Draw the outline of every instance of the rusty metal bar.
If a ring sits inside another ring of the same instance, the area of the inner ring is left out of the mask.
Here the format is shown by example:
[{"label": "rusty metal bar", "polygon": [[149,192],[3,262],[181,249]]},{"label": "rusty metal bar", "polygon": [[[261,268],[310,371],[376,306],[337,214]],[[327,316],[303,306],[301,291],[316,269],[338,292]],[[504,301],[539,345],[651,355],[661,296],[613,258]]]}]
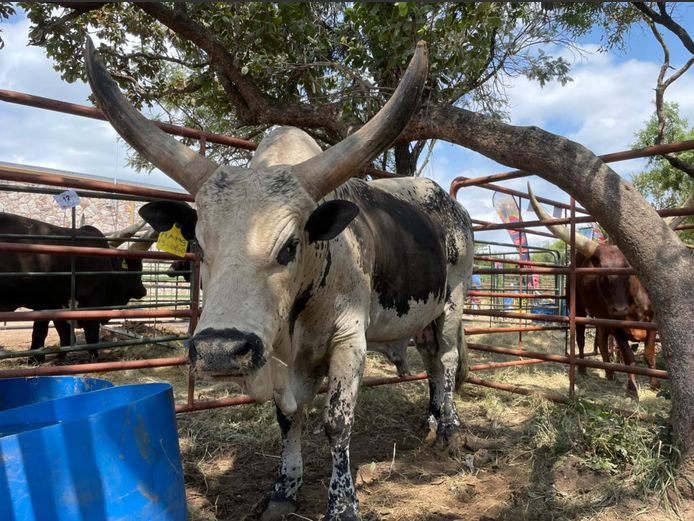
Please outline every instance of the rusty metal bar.
[{"label": "rusty metal bar", "polygon": [[[569,274],[569,268],[550,268],[538,267],[536,268],[530,267],[528,268],[477,268],[473,269],[473,273],[484,274],[530,274],[534,273],[545,274]],[[633,268],[611,268],[589,267],[575,269],[576,274],[605,274],[628,275],[636,274]]]},{"label": "rusty metal bar", "polygon": [[108,318],[131,318],[190,317],[192,312],[188,310],[154,309],[136,309],[130,310],[126,309],[107,311],[88,311],[76,309],[78,310],[27,311],[0,312],[0,322],[15,322],[45,320],[88,320]]},{"label": "rusty metal bar", "polygon": [[537,359],[523,359],[519,360],[504,362],[488,362],[486,363],[473,365],[469,367],[469,371],[480,371],[492,369],[530,365],[534,365],[542,363],[545,363],[545,361]]},{"label": "rusty metal bar", "polygon": [[563,330],[568,329],[568,326],[514,326],[512,327],[491,327],[483,328],[481,327],[477,328],[473,327],[464,329],[466,335],[492,334],[493,333],[508,333],[520,331],[540,331]]},{"label": "rusty metal bar", "polygon": [[559,394],[543,391],[537,391],[514,385],[488,381],[469,375],[466,381],[470,383],[498,390],[501,390],[523,395],[536,395],[557,403],[565,404],[569,402],[565,397]]},{"label": "rusty metal bar", "polygon": [[53,173],[48,169],[21,167],[11,167],[7,165],[0,165],[0,179],[25,183],[32,183],[53,186],[58,186],[108,192],[119,194],[142,196],[148,199],[167,199],[181,201],[194,202],[193,197],[187,193],[135,186],[121,183],[116,184],[102,181],[82,179],[57,173]]},{"label": "rusty metal bar", "polygon": [[75,374],[105,372],[124,370],[175,366],[184,365],[188,363],[187,357],[173,357],[169,358],[161,358],[141,360],[79,364],[58,366],[46,366],[22,369],[18,369],[4,370],[0,371],[0,378],[2,378],[66,375]]},{"label": "rusty metal bar", "polygon": [[108,257],[125,258],[156,259],[174,261],[178,261],[184,259],[193,260],[193,255],[189,253],[182,257],[173,255],[168,253],[152,251],[144,251],[110,248],[66,246],[58,245],[0,242],[0,251],[6,252],[17,253],[51,254],[64,255],[99,256]]},{"label": "rusty metal bar", "polygon": [[567,297],[560,295],[552,294],[548,294],[516,293],[496,292],[490,291],[485,291],[471,290],[466,293],[470,296],[502,297],[506,297],[526,299],[536,299],[540,298],[549,299],[563,299]]},{"label": "rusty metal bar", "polygon": [[[566,364],[570,364],[571,361],[569,356],[529,351],[490,345],[486,344],[468,343],[468,349],[492,353],[516,356]],[[576,358],[574,364],[594,368],[627,373],[664,379],[668,379],[668,372],[663,370],[646,368],[586,359]]]},{"label": "rusty metal bar", "polygon": [[[510,223],[492,223],[474,226],[472,231],[490,231],[504,229],[523,229],[526,227],[530,227],[552,225],[563,225],[571,223],[571,217],[567,218],[555,218],[544,221],[540,220],[521,221]],[[657,210],[657,213],[662,217],[686,216],[694,214],[694,210],[687,208],[676,208],[670,209]],[[591,223],[596,221],[591,215],[580,217],[576,217],[574,223]]]},{"label": "rusty metal bar", "polygon": [[534,266],[557,267],[558,265],[554,263],[546,262],[537,262],[533,261],[517,260],[502,258],[491,256],[475,255],[472,259],[479,261],[497,262],[500,263],[521,265]]},{"label": "rusty metal bar", "polygon": [[[519,197],[527,198],[528,197],[527,193],[490,183],[486,183],[475,186]],[[537,200],[541,202],[565,209],[569,210],[569,204],[538,196]],[[469,180],[465,177],[458,177],[452,181],[449,191],[450,195],[455,199],[457,198],[457,193],[460,187],[456,184],[458,180]],[[582,208],[577,210],[587,214],[588,212]]]},{"label": "rusty metal bar", "polygon": [[[607,163],[620,161],[630,159],[657,155],[694,149],[694,139],[676,143],[657,145],[634,150],[622,151],[598,156],[602,161]],[[458,177],[452,181],[457,184],[457,189],[469,186],[474,186],[498,181],[515,179],[534,175],[521,169],[508,172],[495,174],[473,178]]]},{"label": "rusty metal bar", "polygon": [[[101,110],[93,107],[60,101],[52,99],[9,90],[0,90],[0,101],[29,106],[88,118],[102,120],[107,119]],[[254,150],[258,147],[256,143],[246,140],[208,132],[202,130],[150,120],[154,124],[165,132],[175,135],[196,139],[204,138],[206,141],[248,150]]]},{"label": "rusty metal bar", "polygon": [[[464,313],[470,315],[494,316],[504,318],[528,319],[540,321],[559,322],[568,323],[571,318],[566,316],[524,313],[507,312],[491,310],[465,308]],[[588,325],[601,325],[613,327],[621,327],[638,329],[657,330],[657,325],[652,322],[629,321],[581,317],[576,317],[575,322]]]}]

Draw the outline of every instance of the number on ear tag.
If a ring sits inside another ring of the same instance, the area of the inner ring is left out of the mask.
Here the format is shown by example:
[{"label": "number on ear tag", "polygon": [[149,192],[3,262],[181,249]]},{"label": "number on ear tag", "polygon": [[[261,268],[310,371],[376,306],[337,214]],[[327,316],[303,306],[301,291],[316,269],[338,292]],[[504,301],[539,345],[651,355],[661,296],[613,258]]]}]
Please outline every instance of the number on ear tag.
[{"label": "number on ear tag", "polygon": [[159,250],[181,257],[185,256],[186,252],[187,252],[188,242],[181,234],[180,226],[176,223],[171,229],[160,233],[156,244]]}]

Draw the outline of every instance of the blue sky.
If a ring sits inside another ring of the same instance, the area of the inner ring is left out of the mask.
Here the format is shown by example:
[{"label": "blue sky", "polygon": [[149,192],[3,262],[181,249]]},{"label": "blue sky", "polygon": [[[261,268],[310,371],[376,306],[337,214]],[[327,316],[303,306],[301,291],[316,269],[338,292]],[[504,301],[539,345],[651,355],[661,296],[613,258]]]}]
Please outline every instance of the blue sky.
[{"label": "blue sky", "polygon": [[[578,42],[585,52],[582,56],[566,52],[566,58],[572,62],[571,76],[574,80],[563,87],[555,82],[540,86],[521,77],[508,81],[510,122],[516,125],[535,125],[577,141],[599,154],[631,148],[635,133],[653,112],[653,90],[663,54],[648,29],[637,27],[629,35],[629,47],[624,54],[596,52],[601,41],[599,33],[593,33]],[[0,160],[99,175],[122,182],[132,180],[167,187],[175,186],[168,178],[159,172],[148,174],[132,172],[125,164],[127,150],[107,123],[0,102]],[[0,52],[0,89],[14,90],[86,105],[89,88],[84,84],[69,84],[62,81],[41,49],[27,46],[28,21],[21,15],[1,26],[6,46]],[[424,170],[424,175],[431,177],[447,189],[456,176],[472,177],[506,171],[510,169],[463,148],[440,142],[436,144],[431,162]],[[471,188],[460,191],[459,200],[475,218],[499,222],[491,204],[492,191]],[[694,125],[694,72],[690,71],[668,89],[667,99],[679,103],[684,116]],[[569,197],[542,179],[532,177],[531,181],[536,194],[566,201]],[[666,33],[673,66],[681,66],[690,56],[678,41]],[[694,5],[682,4],[677,7],[679,21],[694,35]],[[628,179],[644,165],[643,161],[634,160],[611,165],[619,174]],[[506,240],[505,232],[489,232],[476,235],[479,240]],[[526,180],[513,180],[503,185],[524,191]],[[528,219],[534,217],[522,208]]]}]

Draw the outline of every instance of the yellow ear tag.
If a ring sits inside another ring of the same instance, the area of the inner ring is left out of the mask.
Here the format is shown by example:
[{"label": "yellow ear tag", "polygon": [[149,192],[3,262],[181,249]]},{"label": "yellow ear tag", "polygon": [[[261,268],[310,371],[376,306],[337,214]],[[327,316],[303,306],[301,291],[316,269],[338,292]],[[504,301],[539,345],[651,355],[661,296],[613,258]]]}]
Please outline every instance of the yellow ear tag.
[{"label": "yellow ear tag", "polygon": [[182,235],[179,225],[176,222],[171,229],[160,233],[159,234],[157,242],[157,248],[162,251],[181,257],[185,256],[186,252],[187,252],[188,242]]},{"label": "yellow ear tag", "polygon": [[128,270],[128,265],[126,260],[124,259],[122,259],[121,266],[122,269],[127,270]]}]

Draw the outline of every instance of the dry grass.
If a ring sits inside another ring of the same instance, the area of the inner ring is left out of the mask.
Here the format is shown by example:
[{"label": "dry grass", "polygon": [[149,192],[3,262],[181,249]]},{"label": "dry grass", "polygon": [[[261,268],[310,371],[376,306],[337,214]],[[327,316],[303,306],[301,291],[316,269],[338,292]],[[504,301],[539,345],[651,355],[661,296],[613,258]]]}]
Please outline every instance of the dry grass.
[{"label": "dry grass", "polygon": [[[424,442],[425,432],[420,423],[427,404],[427,387],[424,382],[365,389],[360,393],[352,442],[352,464],[364,520],[431,521],[465,519],[485,521],[520,520],[683,520],[694,513],[690,504],[680,504],[679,516],[663,504],[670,465],[664,457],[667,447],[666,432],[655,424],[604,412],[611,409],[662,416],[669,412],[669,400],[648,390],[643,377],[639,405],[624,398],[625,375],[618,375],[615,382],[606,381],[602,372],[590,369],[587,377],[578,380],[578,401],[569,406],[558,406],[533,396],[522,397],[467,384],[457,402],[467,442],[465,451],[453,454]],[[273,481],[280,451],[279,433],[272,404],[262,404],[179,415],[178,424],[191,520],[251,520],[255,504]],[[321,421],[323,397],[318,397],[307,416],[304,440],[305,485],[302,490],[300,515],[290,519],[321,519],[330,475],[330,458]],[[517,384],[540,391],[568,392],[567,367],[553,363],[477,373],[478,377]],[[117,383],[164,381],[172,383],[178,401],[185,401],[187,373],[185,366],[99,374]],[[563,354],[563,334],[550,332],[524,334],[523,348]],[[184,352],[182,346],[148,346],[103,355],[115,358],[178,356]],[[368,354],[367,375],[394,375],[394,369],[377,354]],[[517,346],[517,334],[471,336],[470,342]],[[215,399],[236,391],[219,385],[197,388],[196,399]],[[471,351],[471,364],[510,358]],[[414,349],[409,350],[412,370],[421,371],[421,363]],[[1,368],[19,363],[4,361]]]}]

